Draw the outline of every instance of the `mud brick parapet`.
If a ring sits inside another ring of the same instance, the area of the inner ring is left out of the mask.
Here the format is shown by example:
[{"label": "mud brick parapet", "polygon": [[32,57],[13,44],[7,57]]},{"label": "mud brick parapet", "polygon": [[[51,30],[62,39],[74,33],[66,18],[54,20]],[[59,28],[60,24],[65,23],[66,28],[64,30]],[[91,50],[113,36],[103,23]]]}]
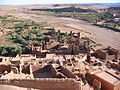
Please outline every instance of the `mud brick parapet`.
[{"label": "mud brick parapet", "polygon": [[73,79],[56,79],[50,78],[48,79],[42,79],[28,80],[24,79],[20,80],[22,79],[17,80],[19,79],[15,80],[0,80],[0,84],[3,85],[11,85],[27,88],[33,88],[43,90],[80,90],[80,82],[76,81]]}]

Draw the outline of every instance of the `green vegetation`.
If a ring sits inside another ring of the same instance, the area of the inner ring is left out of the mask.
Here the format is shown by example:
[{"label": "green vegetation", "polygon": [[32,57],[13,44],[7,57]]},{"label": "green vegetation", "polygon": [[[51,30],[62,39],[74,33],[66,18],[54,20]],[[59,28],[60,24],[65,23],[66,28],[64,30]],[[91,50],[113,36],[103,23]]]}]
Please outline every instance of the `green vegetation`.
[{"label": "green vegetation", "polygon": [[113,17],[113,15],[111,13],[107,12],[106,13],[102,13],[98,14],[98,19],[105,20],[112,19]]},{"label": "green vegetation", "polygon": [[97,20],[99,16],[97,15],[99,14],[79,14],[79,18],[83,20],[85,20],[89,22],[95,23]]},{"label": "green vegetation", "polygon": [[17,54],[21,54],[22,52],[22,48],[18,46],[5,46],[1,45],[0,48],[0,55],[5,56],[16,56]]},{"label": "green vegetation", "polygon": [[[7,39],[8,39],[14,43],[21,48],[22,48],[22,53],[28,53],[26,52],[30,50],[30,49],[29,45],[33,44],[37,45],[41,45],[41,43],[45,41],[45,36],[42,32],[43,30],[42,26],[39,25],[32,21],[29,21],[25,20],[27,21],[23,21],[19,20],[21,21],[17,21],[17,23],[15,23],[12,30],[14,30],[14,33],[11,33],[7,35]],[[48,30],[51,31],[53,30]]]},{"label": "green vegetation", "polygon": [[[107,13],[92,13],[84,14],[86,13],[82,14],[78,14],[77,17],[81,19],[85,20],[91,23],[96,23],[97,21],[104,20],[108,20],[113,18],[112,14],[105,12]],[[76,16],[76,15],[75,14],[75,16]]]},{"label": "green vegetation", "polygon": [[[16,43],[16,45],[20,47],[21,49],[22,47],[22,53],[28,53],[26,52],[30,50],[29,45],[33,44],[37,45],[41,45],[43,43],[48,41],[48,37],[45,37],[47,36],[43,33],[41,32],[43,31],[42,27],[37,24],[33,22],[32,23],[28,22],[24,22],[26,21],[22,22],[22,23],[20,22],[14,25],[14,30],[15,32],[8,35],[7,38],[15,43]],[[48,29],[47,30],[47,34],[51,35],[52,37],[56,37],[58,41],[63,42],[64,42],[65,38],[67,35],[67,33],[63,33],[59,31],[57,33],[54,28],[50,28]]]},{"label": "green vegetation", "polygon": [[0,20],[6,19],[6,17],[0,16]]},{"label": "green vegetation", "polygon": [[16,34],[13,34],[9,35],[9,39],[16,43],[18,43],[24,46],[27,45],[27,41],[20,35],[19,36],[16,32]]},{"label": "green vegetation", "polygon": [[[108,28],[115,31],[120,32],[120,22],[114,22],[113,20],[114,18],[112,14],[108,12],[100,13],[84,13],[72,12],[68,12],[60,13],[62,12],[58,12],[53,14],[59,17],[69,17],[82,20],[87,21],[88,21],[88,22],[101,27]],[[101,22],[101,25],[100,25],[96,23]]]},{"label": "green vegetation", "polygon": [[[10,32],[5,36],[5,40],[8,41],[13,42],[11,43],[12,45],[7,46],[3,46],[1,43],[0,48],[0,55],[4,55],[5,56],[10,55],[8,56],[13,56],[17,54],[26,53],[30,50],[30,47],[28,47],[32,44],[39,45],[46,40],[45,36],[42,32],[43,30],[43,26],[41,23],[40,25],[30,20],[19,20],[19,19],[12,16],[0,16],[0,26],[5,28],[9,29]],[[53,30],[48,30],[51,31]]]}]

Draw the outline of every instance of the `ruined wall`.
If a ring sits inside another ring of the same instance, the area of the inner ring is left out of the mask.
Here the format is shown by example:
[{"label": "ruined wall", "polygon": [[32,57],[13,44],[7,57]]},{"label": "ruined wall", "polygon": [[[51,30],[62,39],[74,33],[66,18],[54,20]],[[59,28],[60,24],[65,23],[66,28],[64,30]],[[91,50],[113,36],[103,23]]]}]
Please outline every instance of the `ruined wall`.
[{"label": "ruined wall", "polygon": [[3,85],[11,85],[27,88],[33,88],[43,90],[80,90],[80,83],[72,79],[40,79],[38,80],[0,80],[0,84]]}]

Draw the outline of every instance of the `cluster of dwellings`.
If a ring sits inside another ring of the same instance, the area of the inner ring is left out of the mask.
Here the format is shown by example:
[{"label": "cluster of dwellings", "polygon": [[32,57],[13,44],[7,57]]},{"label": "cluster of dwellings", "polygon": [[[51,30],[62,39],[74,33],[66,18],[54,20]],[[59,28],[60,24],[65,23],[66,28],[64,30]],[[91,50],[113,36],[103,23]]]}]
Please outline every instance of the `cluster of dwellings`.
[{"label": "cluster of dwellings", "polygon": [[108,9],[108,13],[109,12],[115,16],[118,17],[120,17],[120,7],[112,7]]},{"label": "cluster of dwellings", "polygon": [[108,8],[102,8],[94,10],[97,11],[99,13],[103,13],[107,12],[111,13],[114,17],[120,17],[120,7],[112,7]]},{"label": "cluster of dwellings", "polygon": [[97,9],[95,10],[99,13],[109,12],[113,14],[114,13],[119,13],[120,11],[120,7],[111,7],[109,8],[103,8]]},{"label": "cluster of dwellings", "polygon": [[[108,8],[105,8],[95,9],[96,12],[101,13],[110,13],[113,17],[111,19],[103,20],[99,20],[98,19],[97,24],[101,25],[105,24],[111,26],[114,24],[112,23],[119,23],[120,21],[120,7],[112,7]],[[120,29],[119,26],[116,28]]]},{"label": "cluster of dwellings", "polygon": [[54,53],[60,55],[60,54],[63,55],[67,54],[70,55],[75,55],[81,53],[79,52],[84,52],[88,51],[89,47],[90,39],[88,38],[80,38],[80,33],[76,33],[70,32],[69,34],[64,41],[61,40],[61,36],[57,36],[57,38],[55,34],[51,35],[51,33],[47,33],[49,32],[45,33],[46,37],[45,36],[45,41],[41,43],[43,44],[39,45],[33,43],[29,45],[29,49],[30,47],[31,49],[32,54],[34,54],[38,57],[45,57],[47,53],[51,54]]},{"label": "cluster of dwellings", "polygon": [[[94,50],[90,48],[90,40],[87,38],[82,38],[80,37],[80,33],[76,33],[70,32],[67,41],[63,42],[54,39],[48,35],[46,35],[50,37],[40,46],[35,45],[31,45],[31,49],[33,53],[29,54],[26,54],[18,55],[15,57],[0,57],[0,76],[1,80],[7,80],[5,79],[14,80],[15,78],[21,87],[22,85],[25,87],[27,81],[23,81],[25,80],[32,80],[41,79],[38,81],[43,82],[47,82],[45,83],[47,87],[48,88],[44,89],[42,88],[46,86],[36,81],[34,81],[39,87],[39,89],[44,90],[65,90],[64,85],[67,85],[67,87],[71,87],[68,89],[73,90],[101,90],[120,90],[120,60],[119,53],[117,50],[110,47],[105,49]],[[54,82],[57,86],[54,88],[49,84]],[[75,80],[76,82],[71,81],[71,79]],[[66,83],[67,84],[62,85],[65,81]],[[35,89],[34,85],[35,84],[31,84]],[[77,81],[77,87],[76,84],[75,84]],[[57,79],[57,81],[54,80]],[[51,79],[50,81],[48,80]],[[67,79],[68,81],[65,80]],[[89,88],[92,87],[91,89]]]}]

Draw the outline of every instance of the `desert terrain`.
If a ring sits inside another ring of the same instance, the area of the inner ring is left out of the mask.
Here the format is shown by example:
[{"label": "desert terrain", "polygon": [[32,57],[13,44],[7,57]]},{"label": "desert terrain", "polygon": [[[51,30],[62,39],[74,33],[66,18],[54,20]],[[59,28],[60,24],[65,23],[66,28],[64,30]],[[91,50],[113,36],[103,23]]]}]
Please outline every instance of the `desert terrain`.
[{"label": "desert terrain", "polygon": [[[84,36],[84,37],[88,37],[95,42],[96,42],[97,45],[101,47],[107,47],[109,46],[116,49],[120,51],[120,32],[116,32],[110,29],[98,27],[99,26],[95,26],[85,21],[72,18],[64,17],[57,17],[53,15],[51,15],[44,13],[40,13],[39,11],[39,14],[35,12],[30,12],[26,10],[28,9],[22,9],[22,7],[13,7],[7,6],[9,7],[0,6],[1,7],[0,10],[0,15],[11,15],[20,19],[31,20],[37,23],[38,24],[44,23],[48,26],[45,27],[52,27],[56,29],[54,30],[60,30],[62,32],[68,32],[72,31],[75,32],[79,32],[81,33],[81,37]],[[25,89],[27,88],[22,88],[11,86],[0,85],[0,89],[2,90],[6,90],[6,87],[9,90],[29,90],[29,88]],[[0,34],[0,37],[2,37],[2,34]]]},{"label": "desert terrain", "polygon": [[87,37],[89,37],[99,44],[103,44],[101,45],[104,47],[110,46],[116,49],[120,50],[120,32],[116,32],[109,29],[103,28],[101,28],[97,26],[95,26],[89,23],[84,21],[71,18],[61,17],[57,17],[48,15],[44,15],[40,14],[41,15],[33,14],[33,13],[28,15],[27,13],[12,13],[12,15],[13,15],[20,18],[30,19],[38,23],[41,22],[47,22],[47,24],[55,28],[57,29],[55,30],[60,30],[64,32],[69,32],[71,31],[76,32],[80,32]]},{"label": "desert terrain", "polygon": [[23,12],[24,8],[22,11],[21,8],[22,7],[14,7],[8,8],[10,7],[4,7],[2,6],[1,10],[1,14],[5,14],[12,15],[19,18],[30,20],[32,20],[39,24],[39,23],[44,22],[42,23],[47,23],[47,25],[55,28],[56,30],[60,30],[64,32],[69,32],[71,31],[75,32],[79,32],[83,33],[80,35],[83,35],[87,37],[89,37],[98,44],[102,44],[103,48],[104,47],[110,46],[116,49],[120,50],[120,32],[116,32],[109,29],[103,28],[101,28],[97,26],[95,26],[85,21],[75,19],[66,17],[57,17],[47,14],[41,13],[37,14],[35,13],[31,13],[29,12],[25,9],[27,11]]}]

